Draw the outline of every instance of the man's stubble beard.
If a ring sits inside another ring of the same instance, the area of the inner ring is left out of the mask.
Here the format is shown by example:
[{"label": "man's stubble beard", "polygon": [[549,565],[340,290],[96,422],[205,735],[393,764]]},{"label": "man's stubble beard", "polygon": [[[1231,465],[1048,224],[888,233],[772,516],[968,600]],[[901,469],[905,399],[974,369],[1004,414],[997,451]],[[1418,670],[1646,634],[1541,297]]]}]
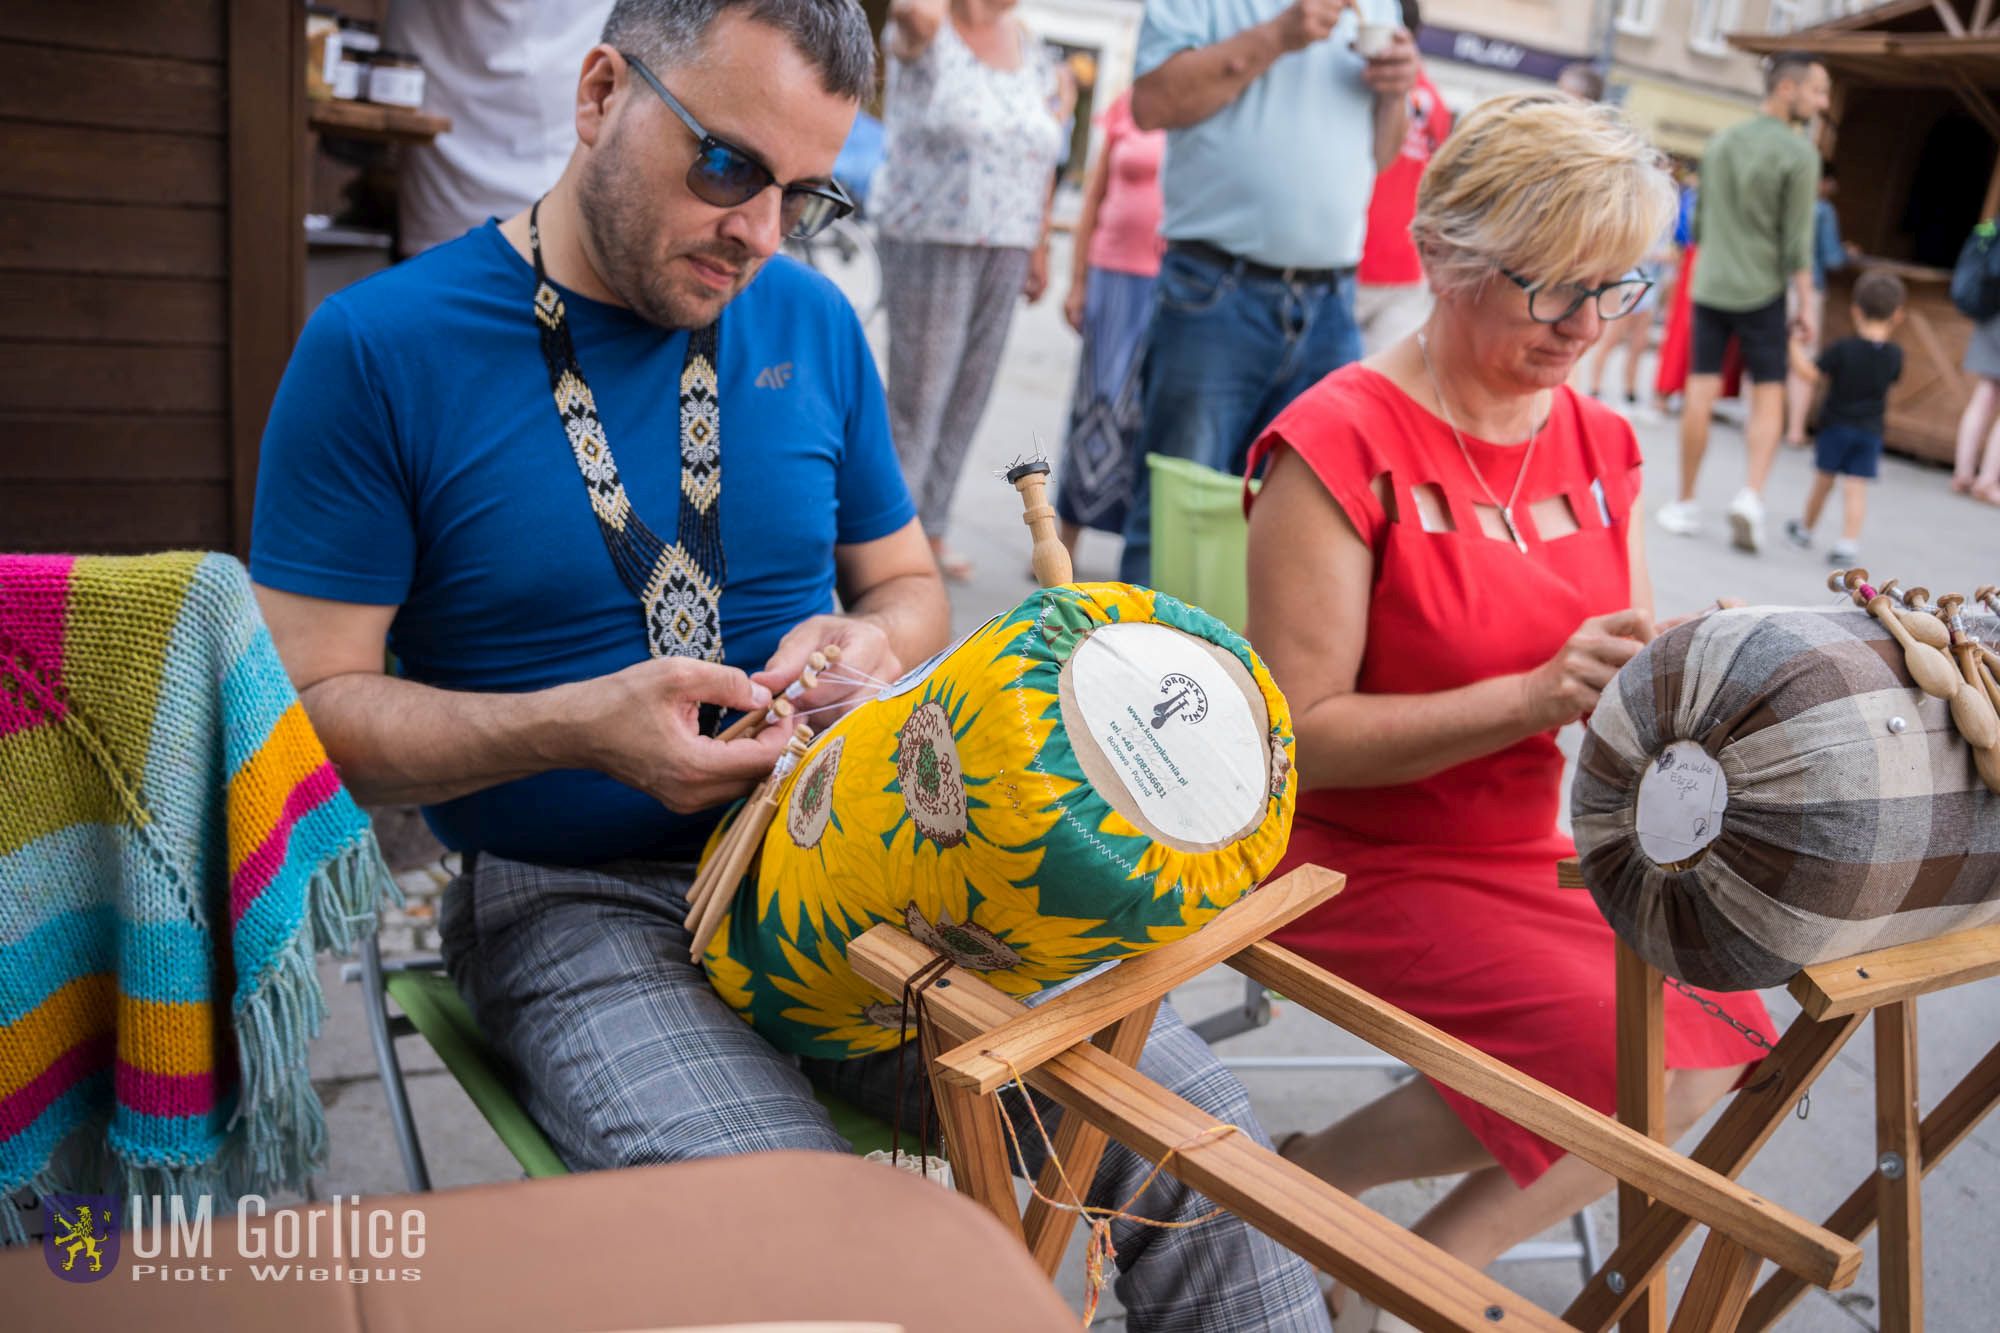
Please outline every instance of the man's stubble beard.
[{"label": "man's stubble beard", "polygon": [[577,193],[579,215],[602,282],[624,305],[649,322],[667,329],[699,328],[711,324],[751,279],[762,262],[740,245],[715,241],[674,247],[672,255],[700,255],[740,270],[738,282],[727,294],[691,293],[677,286],[657,260],[652,242],[657,233],[650,220],[643,193],[634,185],[635,176],[623,168],[617,143],[606,144],[586,162]]}]

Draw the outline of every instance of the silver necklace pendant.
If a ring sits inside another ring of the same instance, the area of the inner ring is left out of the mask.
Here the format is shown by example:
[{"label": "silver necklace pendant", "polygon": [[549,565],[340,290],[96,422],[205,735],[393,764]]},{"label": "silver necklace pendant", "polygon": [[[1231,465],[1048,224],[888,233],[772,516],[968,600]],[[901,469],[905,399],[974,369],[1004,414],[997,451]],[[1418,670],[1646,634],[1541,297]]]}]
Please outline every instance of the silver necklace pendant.
[{"label": "silver necklace pendant", "polygon": [[1426,334],[1420,330],[1415,336],[1426,374],[1436,396],[1442,418],[1447,426],[1469,472],[1490,504],[1498,511],[1507,534],[1522,556],[1529,555],[1529,549],[1514,520],[1512,510],[1526,476],[1539,435],[1540,419],[1533,422],[1513,488],[1504,504],[1494,493],[1475,463],[1444,398],[1441,383],[1429,358]]}]

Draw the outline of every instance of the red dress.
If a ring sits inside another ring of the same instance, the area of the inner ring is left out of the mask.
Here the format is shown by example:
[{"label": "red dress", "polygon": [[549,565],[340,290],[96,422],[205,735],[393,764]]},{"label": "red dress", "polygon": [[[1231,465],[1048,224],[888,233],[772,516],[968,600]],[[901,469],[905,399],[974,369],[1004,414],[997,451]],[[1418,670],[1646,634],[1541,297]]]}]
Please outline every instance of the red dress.
[{"label": "red dress", "polygon": [[[1551,731],[1423,779],[1398,786],[1302,792],[1285,867],[1311,861],[1347,874],[1343,893],[1276,936],[1287,947],[1495,1057],[1604,1112],[1615,1109],[1614,936],[1586,891],[1557,888],[1554,868],[1574,847],[1556,826],[1563,762]],[[1586,618],[1626,608],[1631,601],[1627,530],[1638,501],[1641,454],[1628,422],[1595,402],[1558,387],[1514,510],[1528,552],[1483,534],[1473,505],[1487,503],[1446,426],[1379,373],[1353,364],[1325,378],[1280,414],[1253,451],[1253,466],[1282,442],[1308,463],[1376,555],[1367,636],[1356,688],[1363,693],[1430,693],[1540,666]],[[1738,1032],[1670,987],[1665,997],[1668,1067],[1727,1067],[1754,1060],[1761,1052]],[[1518,1184],[1530,1183],[1562,1154],[1560,1148],[1442,1086],[1446,1101]],[[1512,489],[1522,450],[1466,437],[1467,449],[1497,496]],[[1581,530],[1545,543],[1536,532],[1530,504],[1558,494],[1566,497]],[[1441,491],[1457,531],[1425,532],[1410,491],[1427,483]],[[1708,996],[1768,1041],[1773,1025],[1756,993]],[[1391,521],[1370,485],[1385,471],[1392,479],[1400,521]]]}]

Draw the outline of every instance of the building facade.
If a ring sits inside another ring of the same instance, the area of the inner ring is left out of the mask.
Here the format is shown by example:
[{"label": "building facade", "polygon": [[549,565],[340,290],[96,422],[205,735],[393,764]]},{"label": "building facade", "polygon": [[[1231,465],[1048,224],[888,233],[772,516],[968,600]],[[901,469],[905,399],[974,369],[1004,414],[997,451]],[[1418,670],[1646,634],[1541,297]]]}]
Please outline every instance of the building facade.
[{"label": "building facade", "polygon": [[1457,110],[1502,91],[1550,84],[1564,64],[1580,60],[1608,69],[1608,94],[1661,149],[1688,158],[1698,158],[1709,135],[1752,114],[1763,93],[1759,59],[1728,44],[1731,33],[1782,33],[1871,7],[1875,0],[1429,0],[1422,7],[1426,31],[1420,39],[1430,75]]}]

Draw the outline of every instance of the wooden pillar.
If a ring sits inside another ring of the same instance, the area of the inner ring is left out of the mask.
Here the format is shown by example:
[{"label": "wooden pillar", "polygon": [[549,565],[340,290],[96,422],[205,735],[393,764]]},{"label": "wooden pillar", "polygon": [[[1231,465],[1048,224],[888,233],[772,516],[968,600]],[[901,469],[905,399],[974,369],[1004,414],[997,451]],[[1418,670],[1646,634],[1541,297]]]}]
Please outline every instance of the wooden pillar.
[{"label": "wooden pillar", "polygon": [[1741,1245],[1718,1232],[1711,1232],[1699,1255],[1671,1329],[1671,1333],[1736,1333],[1761,1260]]},{"label": "wooden pillar", "polygon": [[[1108,1134],[1078,1114],[1065,1113],[1056,1131],[1051,1158],[1045,1162],[1036,1184],[1039,1194],[1062,1202],[1080,1204],[1086,1200],[1068,1196],[1063,1180],[1086,1195],[1108,1145]],[[1052,1280],[1060,1267],[1079,1216],[1074,1212],[1050,1207],[1039,1197],[1030,1200],[1023,1223],[1029,1249]],[[1125,1065],[1136,1067],[1161,1003],[1155,999],[1099,1033],[1094,1043]],[[1024,1087],[1019,1095],[1028,1095]]]},{"label": "wooden pillar", "polygon": [[[1616,944],[1617,1114],[1622,1123],[1654,1139],[1665,1140],[1663,976],[1621,941]],[[1666,1286],[1662,1276],[1654,1276],[1619,1324],[1622,1333],[1660,1333],[1666,1326]],[[1643,1191],[1622,1182],[1617,1191],[1620,1244],[1635,1238],[1652,1200]]]},{"label": "wooden pillar", "polygon": [[1882,1006],[1874,1011],[1877,1157],[1876,1172],[1880,1266],[1878,1326],[1882,1333],[1921,1333],[1923,1326],[1922,1234],[1920,1189],[1923,1166],[1918,1103],[1915,1000],[1908,1000]]},{"label": "wooden pillar", "polygon": [[1014,1192],[1005,1128],[1001,1124],[997,1096],[983,1096],[936,1077],[934,1071],[930,1081],[947,1143],[955,1187],[989,1210],[1024,1247],[1026,1242]]},{"label": "wooden pillar", "polygon": [[247,555],[261,435],[269,409],[303,319],[305,178],[304,8],[258,0],[227,0],[228,181],[228,431],[231,472],[231,544],[238,555]]}]

